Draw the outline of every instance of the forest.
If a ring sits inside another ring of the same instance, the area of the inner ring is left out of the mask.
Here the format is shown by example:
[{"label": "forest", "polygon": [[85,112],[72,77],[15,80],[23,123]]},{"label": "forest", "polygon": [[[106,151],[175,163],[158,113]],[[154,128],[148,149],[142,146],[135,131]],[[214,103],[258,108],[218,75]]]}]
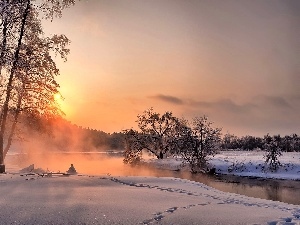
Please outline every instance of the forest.
[{"label": "forest", "polygon": [[46,143],[50,151],[64,151],[62,152],[70,151],[74,152],[78,151],[82,152],[103,151],[110,151],[108,150],[120,151],[124,149],[124,142],[123,140],[124,134],[120,132],[108,133],[99,130],[87,128],[73,124],[62,117],[54,117],[46,118],[42,116],[28,113],[23,113],[20,119],[20,122],[15,137],[15,141],[19,141],[19,142],[32,140]]},{"label": "forest", "polygon": [[[25,140],[30,138],[34,135],[35,138],[40,138],[54,146],[59,151],[93,151],[114,150],[123,151],[126,147],[125,137],[128,130],[111,133],[107,133],[103,131],[95,129],[82,127],[74,124],[61,117],[45,118],[45,117],[27,113],[23,113],[17,130],[15,140]],[[218,149],[223,151],[230,150],[244,150],[248,151],[260,149],[263,150],[265,145],[266,139],[268,137],[276,138],[280,150],[286,152],[300,152],[300,137],[298,134],[294,134],[281,136],[280,134],[271,136],[267,133],[264,137],[260,137],[248,135],[239,137],[233,134],[227,133],[220,137],[218,144]]]}]

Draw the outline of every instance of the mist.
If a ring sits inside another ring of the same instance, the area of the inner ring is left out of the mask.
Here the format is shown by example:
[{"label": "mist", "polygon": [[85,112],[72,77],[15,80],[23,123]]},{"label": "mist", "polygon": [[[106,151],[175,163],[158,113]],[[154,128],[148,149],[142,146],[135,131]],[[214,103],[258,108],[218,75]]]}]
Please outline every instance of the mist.
[{"label": "mist", "polygon": [[72,163],[79,174],[92,175],[134,176],[172,176],[172,172],[159,170],[147,165],[132,166],[123,163],[123,151],[120,149],[111,149],[110,146],[104,145],[100,145],[96,147],[91,138],[86,131],[74,126],[70,126],[62,123],[56,123],[50,134],[32,130],[32,129],[27,130],[23,140],[19,140],[13,144],[12,148],[8,153],[6,160],[7,168],[13,170],[13,172],[18,172],[22,169],[34,164],[35,169],[41,168],[40,169],[47,172],[59,172],[63,173],[67,171]]},{"label": "mist", "polygon": [[92,152],[88,153],[76,152],[72,152],[62,153],[58,152],[54,153],[46,152],[35,153],[31,152],[31,153],[11,155],[8,156],[8,168],[15,168],[15,170],[21,169],[33,164],[35,169],[39,168],[48,172],[60,172],[64,173],[68,170],[71,164],[73,164],[78,174],[101,176],[111,175],[112,176],[144,176],[165,177],[169,177],[174,176],[174,172],[155,168],[150,165],[139,165],[135,166],[124,164],[122,156],[110,156],[106,153],[100,153]]},{"label": "mist", "polygon": [[[7,161],[8,167],[13,167],[19,170],[33,164],[35,169],[40,168],[45,171],[54,172],[66,172],[72,163],[79,174],[99,175],[108,174],[118,175],[135,174],[135,170],[129,166],[124,165],[122,156],[123,145],[122,134],[118,133],[108,134],[104,132],[76,126],[65,120],[60,118],[58,119],[46,120],[42,118],[32,118],[31,123],[24,122],[20,124],[19,128],[22,135],[21,139],[15,141],[12,147],[8,153]],[[144,171],[140,169],[138,171]]]}]

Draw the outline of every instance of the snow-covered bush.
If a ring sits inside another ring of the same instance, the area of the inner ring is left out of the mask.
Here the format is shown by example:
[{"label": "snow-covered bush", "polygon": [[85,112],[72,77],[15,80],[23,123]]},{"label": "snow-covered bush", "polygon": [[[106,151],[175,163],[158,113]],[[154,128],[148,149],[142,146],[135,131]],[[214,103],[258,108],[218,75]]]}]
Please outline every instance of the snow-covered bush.
[{"label": "snow-covered bush", "polygon": [[266,165],[267,163],[268,165],[268,169],[272,172],[276,172],[279,168],[281,165],[279,158],[282,154],[281,143],[281,139],[279,135],[274,136],[272,137],[267,134],[264,138],[264,149],[266,150],[266,154],[264,156]]},{"label": "snow-covered bush", "polygon": [[221,137],[221,128],[216,128],[212,127],[212,122],[208,120],[209,119],[205,116],[201,117],[197,117],[193,119],[192,123],[192,127],[190,130],[190,135],[186,135],[185,140],[185,145],[180,152],[180,154],[185,161],[189,163],[190,167],[192,173],[198,173],[196,172],[206,171],[208,167],[208,161],[211,156],[215,155],[219,146],[221,140],[220,135]]}]

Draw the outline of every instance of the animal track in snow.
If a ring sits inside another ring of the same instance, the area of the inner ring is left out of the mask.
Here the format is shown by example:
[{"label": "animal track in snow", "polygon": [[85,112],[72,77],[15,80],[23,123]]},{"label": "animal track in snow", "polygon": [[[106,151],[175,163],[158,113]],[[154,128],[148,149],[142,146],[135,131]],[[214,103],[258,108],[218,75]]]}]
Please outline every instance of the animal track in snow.
[{"label": "animal track in snow", "polygon": [[[109,179],[114,182],[122,184],[139,188],[146,188],[173,193],[184,194],[191,196],[199,197],[203,197],[213,199],[219,201],[213,204],[235,204],[243,205],[248,207],[271,208],[291,213],[293,217],[283,218],[276,220],[267,222],[268,225],[300,225],[300,209],[295,207],[282,206],[277,204],[275,202],[265,203],[249,201],[249,198],[245,197],[235,194],[230,193],[230,194],[226,196],[220,195],[220,191],[217,190],[200,183],[179,179],[172,179],[173,181],[187,183],[193,186],[197,186],[203,189],[208,190],[213,194],[194,192],[178,188],[161,187],[156,185],[152,185],[141,183],[137,183],[125,181],[112,177],[108,178]],[[156,222],[160,221],[169,214],[174,212],[179,209],[183,209],[187,210],[193,207],[205,206],[211,204],[211,202],[206,203],[192,204],[182,207],[172,207],[162,212],[155,213],[153,218],[144,221],[140,224],[152,224]]]}]

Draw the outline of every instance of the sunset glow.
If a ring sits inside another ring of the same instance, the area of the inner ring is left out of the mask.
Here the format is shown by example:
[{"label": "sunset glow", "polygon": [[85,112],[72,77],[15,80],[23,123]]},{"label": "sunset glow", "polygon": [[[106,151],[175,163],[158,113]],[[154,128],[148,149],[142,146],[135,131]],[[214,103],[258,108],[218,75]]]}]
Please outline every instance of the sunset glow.
[{"label": "sunset glow", "polygon": [[204,224],[300,224],[300,62],[300,0],[23,0],[1,0],[0,5],[0,181],[2,196],[0,202],[0,224],[146,224]]},{"label": "sunset glow", "polygon": [[58,102],[62,100],[61,94],[60,93],[56,93],[54,96],[54,100]]},{"label": "sunset glow", "polygon": [[299,133],[300,121],[299,112],[300,108],[299,75],[299,28],[299,15],[300,5],[298,0],[284,1],[245,1],[197,1],[126,1],[117,0],[112,3],[108,1],[81,1],[64,12],[63,17],[52,22],[45,22],[46,32],[51,34],[58,33],[66,34],[71,41],[71,52],[66,63],[58,62],[61,73],[58,81],[61,86],[61,92],[65,99],[61,105],[66,114],[66,118],[76,124],[109,132],[119,131],[135,126],[136,116],[152,106],[158,112],[172,111],[176,116],[190,118],[205,114],[225,131],[241,135],[262,135],[268,133],[280,133],[284,134]]}]

